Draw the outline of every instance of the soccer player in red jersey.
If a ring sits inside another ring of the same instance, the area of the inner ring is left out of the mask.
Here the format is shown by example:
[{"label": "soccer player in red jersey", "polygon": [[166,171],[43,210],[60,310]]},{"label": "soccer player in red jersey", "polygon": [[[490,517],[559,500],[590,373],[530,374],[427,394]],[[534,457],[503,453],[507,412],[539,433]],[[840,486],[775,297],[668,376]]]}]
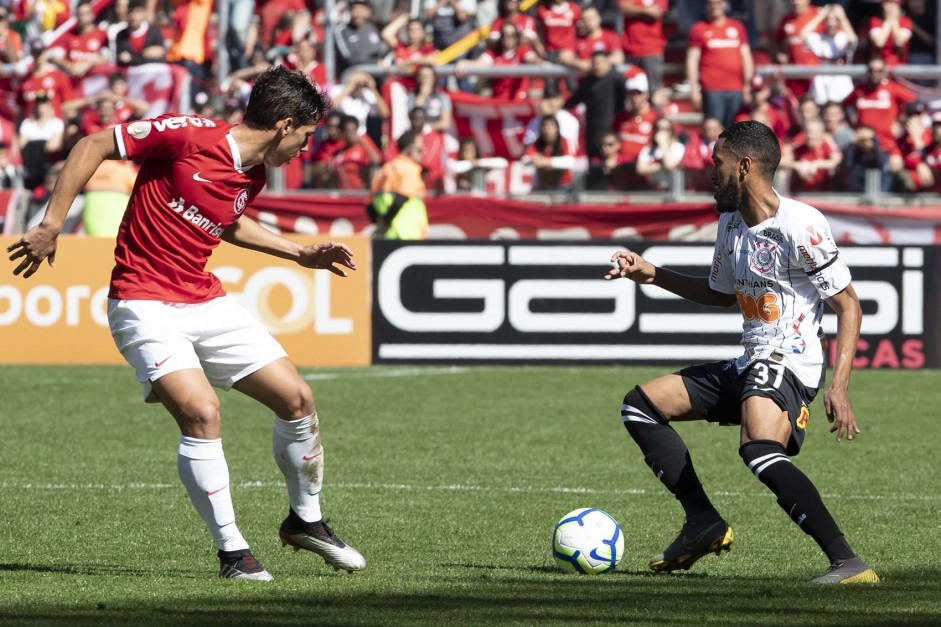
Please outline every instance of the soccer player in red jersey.
[{"label": "soccer player in red jersey", "polygon": [[350,248],[335,242],[303,246],[276,235],[242,214],[265,185],[265,166],[278,167],[300,156],[330,106],[328,98],[301,73],[276,66],[260,75],[254,85],[242,124],[234,126],[199,116],[174,114],[122,124],[81,139],[69,155],[41,223],[8,248],[15,275],[32,276],[45,260],[55,263],[57,238],[69,206],[105,159],[134,159],[142,164],[117,239],[108,308],[110,326],[116,345],[135,370],[148,402],[162,402],[182,431],[178,451],[178,474],[218,546],[220,577],[270,581],[272,577],[253,556],[235,522],[228,469],[222,448],[219,400],[212,387],[233,388],[261,402],[274,413],[273,453],[287,485],[290,509],[278,532],[283,544],[314,551],[333,567],[350,571],[364,569],[366,560],[354,549],[344,544],[322,519],[319,496],[323,473],[323,452],[312,391],[265,327],[223,291],[219,279],[205,269],[207,258],[221,241],[297,262],[301,267],[326,269],[340,276],[356,266]]}]

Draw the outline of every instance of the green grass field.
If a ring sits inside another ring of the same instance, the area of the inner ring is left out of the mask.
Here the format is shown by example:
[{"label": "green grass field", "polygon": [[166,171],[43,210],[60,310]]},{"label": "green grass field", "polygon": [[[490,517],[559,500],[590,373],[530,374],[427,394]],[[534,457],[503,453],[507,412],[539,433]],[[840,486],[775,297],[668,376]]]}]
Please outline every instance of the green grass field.
[{"label": "green grass field", "polygon": [[[820,402],[814,403],[806,445],[796,462],[814,479],[848,538],[884,579],[880,586],[809,587],[805,582],[826,570],[826,561],[812,540],[795,527],[737,457],[738,430],[702,424],[679,424],[707,490],[737,533],[732,553],[704,558],[689,573],[655,576],[647,572],[646,561],[672,540],[681,523],[681,508],[652,476],[619,420],[620,401],[628,388],[666,370],[662,368],[385,368],[305,371],[316,393],[326,449],[325,508],[339,534],[366,556],[366,572],[337,574],[314,555],[281,549],[276,530],[287,509],[286,494],[270,452],[271,419],[266,410],[234,392],[223,395],[223,433],[238,521],[255,554],[275,577],[273,584],[218,580],[214,545],[176,478],[177,428],[160,407],[142,404],[130,367],[1,367],[0,372],[0,452],[0,625],[256,625],[625,624],[808,625],[941,624],[941,483],[936,472],[941,431],[938,372],[856,372],[852,392],[862,433],[853,443],[833,443]],[[594,578],[560,573],[553,563],[549,543],[553,524],[566,512],[584,506],[602,507],[620,520],[626,537],[625,556],[616,572]]]}]

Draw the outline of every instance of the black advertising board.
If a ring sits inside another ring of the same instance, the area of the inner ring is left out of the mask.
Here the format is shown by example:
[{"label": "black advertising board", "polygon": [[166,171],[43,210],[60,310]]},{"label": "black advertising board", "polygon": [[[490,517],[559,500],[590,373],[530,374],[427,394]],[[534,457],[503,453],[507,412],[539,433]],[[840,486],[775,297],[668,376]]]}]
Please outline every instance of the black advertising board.
[{"label": "black advertising board", "polygon": [[[437,242],[401,243],[375,240],[373,250],[373,363],[593,363],[674,364],[735,357],[740,353],[741,315],[737,308],[719,309],[693,304],[653,286],[639,286],[628,280],[606,281],[601,277],[611,268],[610,256],[625,246],[615,242]],[[939,367],[938,328],[927,322],[937,318],[939,257],[936,247],[846,246],[840,252],[852,271],[864,313],[863,330],[855,367],[906,368]],[[712,260],[712,245],[632,242],[629,246],[654,264],[705,278]],[[837,321],[830,311],[824,316],[824,330],[832,337]]]}]

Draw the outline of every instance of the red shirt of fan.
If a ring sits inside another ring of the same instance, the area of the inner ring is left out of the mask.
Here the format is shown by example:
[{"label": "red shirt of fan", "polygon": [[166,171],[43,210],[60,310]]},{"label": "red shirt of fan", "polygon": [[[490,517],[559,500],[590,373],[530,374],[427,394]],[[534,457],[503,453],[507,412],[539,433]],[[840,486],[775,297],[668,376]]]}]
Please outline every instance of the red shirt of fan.
[{"label": "red shirt of fan", "polygon": [[93,28],[90,32],[82,34],[73,33],[69,35],[65,45],[66,55],[67,59],[72,62],[96,60],[100,58],[102,49],[107,47],[107,35],[105,31],[98,28]]},{"label": "red shirt of fan", "polygon": [[[907,64],[910,39],[899,49],[893,41],[892,35],[889,37],[884,47],[878,48],[871,42],[873,31],[878,31],[883,28],[883,19],[880,17],[872,17],[869,21],[867,30],[873,50],[873,56],[881,58],[887,66]],[[910,34],[912,33],[913,24],[910,17],[903,15],[899,19],[899,30],[906,31]]]},{"label": "red shirt of fan", "polygon": [[[795,173],[791,175],[791,185],[793,190],[801,192],[820,191],[831,191],[834,178],[834,170],[820,168],[806,180]],[[805,143],[794,146],[794,160],[799,161],[806,161],[810,162],[829,159],[840,150],[831,139],[827,138],[815,148]]]},{"label": "red shirt of fan", "polygon": [[845,107],[856,109],[858,116],[856,127],[868,126],[873,129],[883,149],[887,151],[898,151],[896,139],[896,127],[900,113],[906,103],[914,102],[917,98],[913,92],[899,84],[886,79],[874,87],[867,82],[857,86],[843,102]]},{"label": "red shirt of fan", "polygon": [[575,47],[576,56],[581,59],[590,59],[595,52],[603,52],[609,55],[615,51],[620,49],[620,41],[616,33],[607,29],[602,29],[600,36],[593,38],[579,38],[576,40]]},{"label": "red shirt of fan", "polygon": [[[560,155],[553,154],[553,150],[551,146],[546,145],[540,153],[535,143],[529,145],[524,155],[531,157],[540,154],[545,157],[568,156],[574,156],[574,152],[569,143],[565,138],[560,138]],[[557,185],[563,186],[572,184],[574,179],[573,174],[571,170],[566,170],[558,175]]]},{"label": "red shirt of fan", "polygon": [[689,34],[689,48],[701,48],[701,58],[699,68],[701,86],[704,91],[741,91],[744,85],[741,48],[748,45],[748,39],[744,25],[740,21],[729,18],[725,18],[717,22],[698,21],[692,27]]},{"label": "red shirt of fan", "polygon": [[576,37],[576,24],[581,16],[581,8],[576,4],[569,2],[564,2],[560,4],[540,4],[537,10],[537,19],[543,26],[545,47],[547,51],[556,51],[574,48]]},{"label": "red shirt of fan", "polygon": [[39,76],[31,76],[20,83],[19,96],[24,107],[24,117],[31,116],[35,106],[35,100],[38,95],[44,94],[53,105],[57,117],[63,118],[61,104],[73,98],[73,93],[71,82],[65,73],[57,69],[52,69]]},{"label": "red shirt of fan", "polygon": [[[495,77],[491,79],[492,99],[524,99],[528,96],[529,84],[529,78],[525,76],[515,77]],[[536,53],[528,46],[523,45],[517,47],[511,51],[500,54],[495,51],[487,51],[482,54],[481,58],[485,57],[491,60],[493,66],[515,66],[536,58]]]},{"label": "red shirt of fan", "polygon": [[219,279],[205,269],[209,256],[218,245],[224,231],[238,219],[266,182],[264,166],[243,168],[239,151],[227,123],[203,117],[170,113],[153,119],[136,121],[115,126],[115,140],[122,158],[140,162],[140,170],[118,233],[109,297],[183,303],[199,303],[224,295]]},{"label": "red shirt of fan", "polygon": [[[624,17],[621,42],[624,53],[629,57],[641,57],[663,55],[667,43],[663,31],[663,23],[662,18],[658,19],[643,17]],[[665,14],[669,8],[669,0],[620,0],[619,6],[647,7],[656,6]]]},{"label": "red shirt of fan", "polygon": [[535,20],[530,16],[523,14],[518,14],[509,19],[503,17],[499,17],[492,23],[490,32],[488,36],[489,41],[494,42],[498,41],[502,32],[502,26],[509,21],[516,26],[521,37],[524,38],[534,39],[538,37],[535,24]]},{"label": "red shirt of fan", "polygon": [[615,118],[614,127],[620,142],[620,150],[619,155],[624,161],[632,163],[636,161],[643,148],[649,144],[653,135],[653,128],[658,115],[652,107],[648,107],[645,112],[638,115],[631,111],[623,112]]},{"label": "red shirt of fan", "polygon": [[[819,65],[819,58],[805,46],[805,42],[801,36],[801,30],[818,14],[820,9],[815,6],[809,6],[803,14],[790,13],[783,18],[779,24],[776,34],[776,41],[786,43],[786,50],[790,64],[805,65]],[[817,29],[819,33],[823,28],[821,24]]]}]

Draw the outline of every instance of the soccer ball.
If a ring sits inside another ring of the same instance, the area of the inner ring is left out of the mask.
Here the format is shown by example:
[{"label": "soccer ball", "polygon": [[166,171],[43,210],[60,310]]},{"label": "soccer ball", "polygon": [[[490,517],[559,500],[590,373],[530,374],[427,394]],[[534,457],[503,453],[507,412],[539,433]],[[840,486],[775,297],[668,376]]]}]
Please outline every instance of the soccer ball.
[{"label": "soccer ball", "polygon": [[552,540],[553,555],[558,566],[564,571],[593,575],[614,570],[620,560],[623,553],[624,541],[620,526],[615,519],[605,512],[596,508],[580,508],[567,514],[556,524]]}]

